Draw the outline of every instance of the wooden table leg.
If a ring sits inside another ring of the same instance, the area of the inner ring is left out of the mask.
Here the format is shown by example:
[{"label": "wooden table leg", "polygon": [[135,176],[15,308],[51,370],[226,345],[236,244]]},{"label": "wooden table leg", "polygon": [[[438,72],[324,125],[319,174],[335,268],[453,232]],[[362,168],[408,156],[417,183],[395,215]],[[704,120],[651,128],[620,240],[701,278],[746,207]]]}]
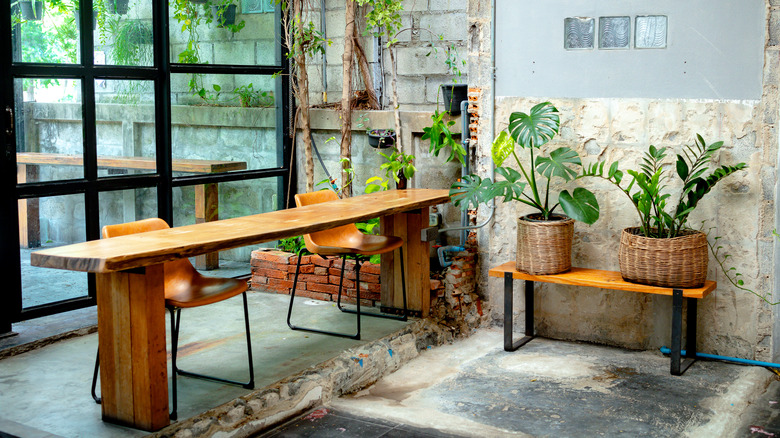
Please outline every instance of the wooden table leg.
[{"label": "wooden table leg", "polygon": [[158,430],[170,424],[168,402],[168,390],[163,271],[163,265],[156,265],[125,271],[97,274],[97,299],[102,409],[103,420],[149,431]]},{"label": "wooden table leg", "polygon": [[[22,199],[18,200],[19,222],[19,243],[21,247],[26,248],[40,247],[40,235],[39,202],[38,198]],[[33,165],[17,164],[17,183],[33,182],[38,180],[38,166]]]},{"label": "wooden table leg", "polygon": [[[195,199],[196,223],[201,223],[215,221],[219,220],[218,207],[218,184],[214,183],[195,186]],[[219,252],[213,252],[196,257],[196,268],[203,270],[219,269]]]},{"label": "wooden table leg", "polygon": [[[380,224],[381,234],[395,235],[404,238],[404,262],[407,286],[408,309],[413,312],[425,317],[429,314],[430,306],[430,266],[429,243],[421,240],[422,229],[428,227],[429,219],[429,208],[422,209],[381,218]],[[382,255],[381,270],[381,300],[382,306],[397,309],[403,308],[399,261],[396,252]]]}]

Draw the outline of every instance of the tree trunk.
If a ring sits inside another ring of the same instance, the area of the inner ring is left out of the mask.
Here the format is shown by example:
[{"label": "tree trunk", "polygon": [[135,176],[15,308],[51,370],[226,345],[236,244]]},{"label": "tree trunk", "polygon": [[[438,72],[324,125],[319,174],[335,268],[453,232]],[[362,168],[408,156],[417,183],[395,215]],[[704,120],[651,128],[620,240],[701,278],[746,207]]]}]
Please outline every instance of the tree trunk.
[{"label": "tree trunk", "polygon": [[370,109],[376,110],[381,109],[378,100],[376,92],[374,88],[367,59],[359,37],[358,26],[354,26],[354,36],[353,34],[356,61],[359,67],[360,73],[364,83]]},{"label": "tree trunk", "polygon": [[[356,3],[352,0],[347,0],[345,14],[346,24],[345,29],[344,50],[342,59],[343,73],[342,88],[341,111],[342,124],[341,131],[341,143],[340,154],[342,159],[346,158],[351,160],[351,142],[352,138],[351,127],[352,123],[351,116],[352,75],[354,44],[354,38],[349,36],[354,36],[355,32],[355,13]],[[351,187],[349,183],[350,175],[346,170],[350,163],[345,162],[342,164],[341,179],[341,185],[343,197],[350,197],[352,194]]]},{"label": "tree trunk", "polygon": [[[310,192],[314,191],[314,163],[312,151],[311,132],[311,128],[309,110],[309,90],[305,54],[298,44],[298,53],[296,53],[295,60],[297,66],[298,98],[300,107],[301,125],[305,156],[306,187],[306,191]],[[298,17],[297,24],[297,29],[298,35],[303,35],[304,30],[303,23],[303,19],[300,19],[303,7],[303,0],[294,0],[294,17]]]},{"label": "tree trunk", "polygon": [[[390,46],[389,52],[392,76],[392,93],[394,117],[395,121],[396,143],[396,147],[400,153],[405,153],[403,141],[401,122],[398,99],[397,82],[397,71],[394,53],[394,48]],[[392,36],[388,34],[388,42]]]}]

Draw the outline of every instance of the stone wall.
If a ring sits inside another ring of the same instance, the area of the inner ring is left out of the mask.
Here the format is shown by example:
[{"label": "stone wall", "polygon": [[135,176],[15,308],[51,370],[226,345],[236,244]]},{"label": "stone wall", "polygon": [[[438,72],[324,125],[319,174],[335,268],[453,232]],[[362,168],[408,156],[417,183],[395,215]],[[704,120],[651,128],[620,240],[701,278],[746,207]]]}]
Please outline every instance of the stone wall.
[{"label": "stone wall", "polygon": [[[775,290],[775,240],[770,232],[776,227],[775,200],[778,138],[775,125],[778,113],[778,40],[775,32],[780,3],[767,1],[768,11],[762,98],[757,101],[692,100],[688,99],[578,99],[539,97],[501,97],[492,106],[492,73],[489,42],[491,10],[487,1],[470,0],[469,21],[471,26],[470,71],[473,84],[483,89],[480,99],[480,120],[493,120],[494,127],[487,123],[479,124],[476,167],[480,175],[489,174],[491,138],[506,126],[509,114],[514,111],[527,111],[536,103],[549,100],[561,111],[561,132],[550,147],[565,145],[577,150],[585,163],[620,160],[622,169],[632,168],[650,143],[679,152],[682,145],[691,144],[698,132],[709,142],[723,140],[725,144],[715,164],[732,164],[743,160],[751,167],[728,178],[705,199],[690,220],[691,226],[716,227],[709,236],[723,236],[719,241],[744,279],[745,286],[764,296]],[[537,328],[540,335],[556,338],[582,340],[634,348],[649,349],[667,345],[670,338],[671,298],[553,285],[544,285],[537,289]],[[711,259],[708,277],[719,282],[717,291],[699,304],[699,349],[704,352],[765,360],[778,359],[778,347],[771,342],[774,325],[773,308],[757,297],[730,285]],[[617,253],[620,230],[637,223],[630,201],[608,184],[590,179],[578,182],[594,191],[601,206],[601,219],[593,226],[576,223],[573,265],[591,268],[618,270]],[[516,217],[527,212],[517,205],[499,203],[494,219],[478,236],[482,263],[480,281],[481,291],[489,302],[491,319],[497,324],[502,317],[501,300],[502,283],[487,280],[486,269],[514,258]],[[482,207],[477,222],[488,217],[490,209]],[[523,303],[517,303],[515,312],[523,315]]]}]

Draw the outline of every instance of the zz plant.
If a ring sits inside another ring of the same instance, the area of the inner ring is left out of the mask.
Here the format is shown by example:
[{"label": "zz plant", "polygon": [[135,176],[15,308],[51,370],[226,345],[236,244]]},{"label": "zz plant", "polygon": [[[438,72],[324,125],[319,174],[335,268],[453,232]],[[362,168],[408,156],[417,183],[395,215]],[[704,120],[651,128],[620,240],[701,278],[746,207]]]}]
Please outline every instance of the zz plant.
[{"label": "zz plant", "polygon": [[631,179],[627,185],[624,172],[619,169],[619,162],[613,163],[605,170],[605,162],[592,164],[584,170],[583,176],[600,177],[610,182],[629,197],[638,215],[640,231],[643,236],[654,238],[672,238],[678,236],[682,230],[686,229],[689,215],[693,212],[702,198],[719,182],[726,177],[748,166],[744,162],[732,166],[723,165],[706,175],[714,155],[723,145],[722,140],[708,145],[698,133],[694,145],[684,147],[682,154],[678,154],[674,168],[676,174],[682,182],[682,189],[678,197],[676,205],[670,203],[672,196],[668,191],[669,176],[665,174],[663,162],[667,155],[666,148],[657,148],[651,145],[638,166],[640,170],[626,170]]},{"label": "zz plant", "polygon": [[[472,174],[464,176],[462,180],[452,185],[450,192],[455,204],[464,209],[501,197],[504,202],[517,201],[534,208],[538,211],[539,220],[555,220],[554,213],[559,204],[567,216],[588,224],[594,223],[599,217],[599,207],[595,196],[586,188],[575,188],[571,194],[566,189],[560,192],[555,203],[550,196],[552,179],[557,178],[567,182],[578,178],[578,171],[574,169],[583,165],[577,152],[567,147],[560,147],[550,152],[548,157],[541,155],[540,148],[551,140],[559,132],[560,120],[557,108],[547,101],[533,107],[528,114],[521,112],[513,112],[509,119],[509,126],[498,135],[492,146],[492,158],[497,167],[496,172],[503,180],[492,181]],[[519,170],[503,165],[510,156],[513,157]],[[523,162],[518,155],[517,146],[527,153],[528,160]]]}]

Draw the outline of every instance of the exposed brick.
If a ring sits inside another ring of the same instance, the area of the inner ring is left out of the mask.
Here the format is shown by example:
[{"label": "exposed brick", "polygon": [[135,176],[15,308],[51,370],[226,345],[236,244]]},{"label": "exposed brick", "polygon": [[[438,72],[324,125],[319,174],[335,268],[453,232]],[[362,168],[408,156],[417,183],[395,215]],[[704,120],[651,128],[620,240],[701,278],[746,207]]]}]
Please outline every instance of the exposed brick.
[{"label": "exposed brick", "polygon": [[[335,275],[330,275],[329,278],[329,283],[331,284],[338,285],[340,281],[340,277]],[[355,282],[346,278],[343,281],[344,286],[347,287],[353,288],[355,284]]]},{"label": "exposed brick", "polygon": [[277,263],[289,263],[292,256],[292,254],[287,252],[281,251],[252,251],[252,258],[263,261],[267,261]]},{"label": "exposed brick", "polygon": [[304,274],[306,275],[299,275],[299,280],[308,283],[313,283],[328,284],[328,276],[322,275]]},{"label": "exposed brick", "polygon": [[[258,259],[251,259],[251,265],[253,268],[270,269],[277,269],[284,270],[288,269],[289,263],[281,263],[266,261]],[[293,264],[292,266],[293,270],[295,267]]]},{"label": "exposed brick", "polygon": [[286,280],[270,278],[269,277],[268,282],[266,287],[271,288],[275,290],[287,289],[288,290],[292,288],[293,284],[293,280]]},{"label": "exposed brick", "polygon": [[[374,307],[375,305],[375,301],[371,300],[363,299],[361,299],[361,308],[366,307]],[[351,304],[355,305],[356,301],[354,297],[342,297],[342,303]]]},{"label": "exposed brick", "polygon": [[[305,265],[301,265],[300,268],[299,273],[302,274],[313,274],[315,271],[315,266],[311,264],[307,264]],[[296,265],[291,265],[287,267],[287,272],[293,275],[294,275],[296,269]]]},{"label": "exposed brick", "polygon": [[264,276],[253,276],[251,280],[252,285],[257,284],[265,284],[268,282],[268,278]]},{"label": "exposed brick", "polygon": [[322,257],[317,255],[313,255],[312,257],[311,255],[311,262],[316,265],[328,268],[332,265],[333,261],[329,259],[322,258]]},{"label": "exposed brick", "polygon": [[282,271],[283,270],[271,269],[256,268],[252,270],[253,276],[264,276],[270,278],[282,279],[286,279],[288,274],[286,270]]},{"label": "exposed brick", "polygon": [[304,297],[324,301],[333,301],[331,294],[327,293],[315,292],[307,290],[302,290],[296,289],[296,297]]},{"label": "exposed brick", "polygon": [[361,273],[366,272],[364,273],[371,274],[380,275],[381,271],[381,266],[378,264],[368,263],[364,263],[361,268]]},{"label": "exposed brick", "polygon": [[439,289],[442,285],[441,281],[433,279],[431,279],[430,282],[430,289],[433,290]]},{"label": "exposed brick", "polygon": [[306,289],[311,291],[327,293],[332,294],[338,294],[338,289],[339,289],[337,285],[326,284],[316,283],[308,283]]},{"label": "exposed brick", "polygon": [[[303,255],[305,256],[301,256],[301,266],[311,263],[311,261],[314,257],[310,255]],[[294,255],[290,257],[289,263],[293,265],[297,265],[298,259],[298,257]]]},{"label": "exposed brick", "polygon": [[324,267],[315,265],[313,273],[316,275],[328,275],[329,268]]},{"label": "exposed brick", "polygon": [[[381,291],[381,284],[368,284],[367,286],[367,290],[373,293],[380,293]],[[362,282],[361,281],[361,285],[362,289],[366,289],[366,288]]]}]

